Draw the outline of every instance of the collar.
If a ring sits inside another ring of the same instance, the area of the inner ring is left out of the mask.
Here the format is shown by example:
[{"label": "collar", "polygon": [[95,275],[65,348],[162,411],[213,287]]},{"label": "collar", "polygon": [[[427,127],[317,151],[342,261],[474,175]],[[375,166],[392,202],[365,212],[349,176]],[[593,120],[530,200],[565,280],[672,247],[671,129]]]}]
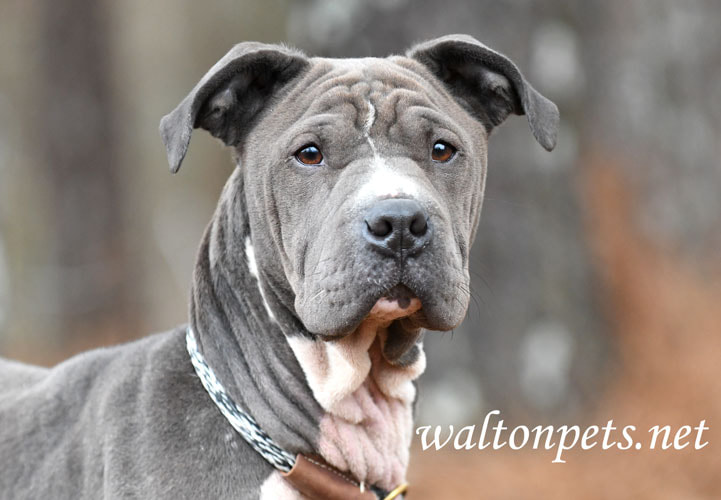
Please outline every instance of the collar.
[{"label": "collar", "polygon": [[228,394],[200,352],[192,329],[188,326],[186,332],[186,347],[196,373],[206,391],[225,418],[253,449],[275,468],[281,472],[283,477],[300,493],[312,499],[341,500],[402,500],[408,486],[406,482],[389,492],[373,486],[366,486],[328,464],[321,457],[299,455],[294,456],[277,445],[262,429],[252,417],[238,406]]}]

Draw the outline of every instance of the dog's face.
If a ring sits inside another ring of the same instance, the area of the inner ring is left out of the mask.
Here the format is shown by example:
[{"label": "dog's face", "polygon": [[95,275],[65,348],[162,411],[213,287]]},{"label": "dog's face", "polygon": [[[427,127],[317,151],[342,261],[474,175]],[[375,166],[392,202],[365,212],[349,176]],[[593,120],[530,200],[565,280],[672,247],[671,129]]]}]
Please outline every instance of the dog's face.
[{"label": "dog's face", "polygon": [[422,307],[415,319],[430,329],[450,329],[462,320],[468,300],[468,249],[480,206],[485,175],[485,130],[446,93],[423,80],[431,77],[420,64],[405,60],[366,59],[362,60],[314,60],[297,86],[275,103],[274,112],[261,119],[253,133],[275,138],[273,142],[251,141],[240,150],[251,212],[277,217],[277,225],[251,220],[251,234],[270,230],[283,256],[284,273],[295,293],[295,310],[309,331],[329,337],[353,331],[381,297],[398,294],[419,297]]},{"label": "dog's face", "polygon": [[451,36],[420,45],[403,58],[338,60],[309,58],[285,48],[258,44],[240,44],[217,64],[161,126],[173,170],[177,170],[187,147],[192,127],[202,127],[236,148],[253,241],[269,251],[255,255],[271,286],[290,295],[297,315],[309,331],[329,339],[354,331],[380,301],[395,301],[402,310],[414,301],[413,315],[403,319],[402,328],[448,330],[462,321],[469,301],[468,257],[479,217],[486,174],[487,137],[490,131],[511,113],[527,114],[534,135],[548,150],[554,146],[558,117],[556,107],[535,91],[510,61],[468,37]]}]

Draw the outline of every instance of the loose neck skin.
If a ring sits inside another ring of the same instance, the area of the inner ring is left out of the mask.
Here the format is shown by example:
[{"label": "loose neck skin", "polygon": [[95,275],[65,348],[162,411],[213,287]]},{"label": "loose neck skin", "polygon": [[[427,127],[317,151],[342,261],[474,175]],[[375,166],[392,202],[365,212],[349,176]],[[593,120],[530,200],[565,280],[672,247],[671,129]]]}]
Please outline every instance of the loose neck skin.
[{"label": "loose neck skin", "polygon": [[391,319],[383,310],[361,323],[357,331],[338,341],[326,342],[315,338],[305,329],[290,305],[279,298],[271,281],[255,264],[243,189],[242,172],[238,168],[226,185],[215,215],[203,237],[195,269],[190,309],[190,322],[202,353],[232,398],[241,405],[279,445],[291,453],[320,454],[331,464],[352,474],[357,480],[391,489],[404,479],[412,429],[412,404],[416,394],[413,381],[425,368],[425,358],[419,341],[416,362],[399,367],[389,364],[381,354]]},{"label": "loose neck skin", "polygon": [[251,272],[245,243],[250,234],[244,197],[241,172],[237,168],[225,188],[215,215],[206,230],[198,254],[193,279],[190,306],[190,323],[197,338],[200,350],[232,398],[243,408],[251,414],[278,444],[291,452],[313,453],[317,438],[319,421],[323,413],[306,382],[304,374],[286,340],[286,334],[299,335],[298,331],[291,331],[298,323],[292,312],[276,304],[273,320],[267,312],[257,279]]}]

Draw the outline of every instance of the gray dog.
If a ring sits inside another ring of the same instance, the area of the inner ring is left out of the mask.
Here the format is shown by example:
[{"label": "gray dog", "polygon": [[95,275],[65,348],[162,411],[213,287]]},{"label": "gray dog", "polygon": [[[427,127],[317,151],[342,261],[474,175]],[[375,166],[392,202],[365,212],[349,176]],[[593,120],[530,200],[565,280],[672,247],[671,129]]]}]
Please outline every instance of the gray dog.
[{"label": "gray dog", "polygon": [[194,128],[203,128],[232,148],[238,167],[228,180],[199,249],[190,302],[189,325],[125,345],[86,352],[48,370],[0,359],[0,496],[4,499],[93,499],[100,498],[195,499],[402,498],[411,439],[415,380],[425,368],[422,330],[450,330],[463,320],[469,300],[469,251],[478,223],[486,178],[488,134],[510,114],[525,115],[538,142],[549,151],[554,147],[559,118],[557,107],[534,90],[511,61],[468,36],[452,35],[417,45],[404,56],[357,59],[310,58],[285,46],[239,43],[210,70],[173,112],[164,117],[160,127],[172,172],[179,170]]}]

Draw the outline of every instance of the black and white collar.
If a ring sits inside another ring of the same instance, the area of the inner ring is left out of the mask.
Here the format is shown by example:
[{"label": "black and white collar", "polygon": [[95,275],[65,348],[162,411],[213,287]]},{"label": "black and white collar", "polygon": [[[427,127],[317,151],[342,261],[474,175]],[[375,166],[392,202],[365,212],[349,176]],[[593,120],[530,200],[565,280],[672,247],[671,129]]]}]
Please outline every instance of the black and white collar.
[{"label": "black and white collar", "polygon": [[[297,462],[297,458],[277,445],[268,434],[263,431],[254,418],[239,407],[228,394],[204,358],[198,347],[197,342],[189,325],[186,331],[186,346],[193,366],[204,388],[220,411],[233,428],[238,432],[249,445],[276,469],[287,475],[292,471]],[[362,491],[370,491],[379,499],[387,500],[396,499],[402,500],[403,494],[407,488],[406,483],[389,492],[373,486],[366,486],[338,472],[343,479],[351,483]],[[314,464],[327,469],[329,466],[310,460]],[[309,459],[303,457],[307,463]]]}]

